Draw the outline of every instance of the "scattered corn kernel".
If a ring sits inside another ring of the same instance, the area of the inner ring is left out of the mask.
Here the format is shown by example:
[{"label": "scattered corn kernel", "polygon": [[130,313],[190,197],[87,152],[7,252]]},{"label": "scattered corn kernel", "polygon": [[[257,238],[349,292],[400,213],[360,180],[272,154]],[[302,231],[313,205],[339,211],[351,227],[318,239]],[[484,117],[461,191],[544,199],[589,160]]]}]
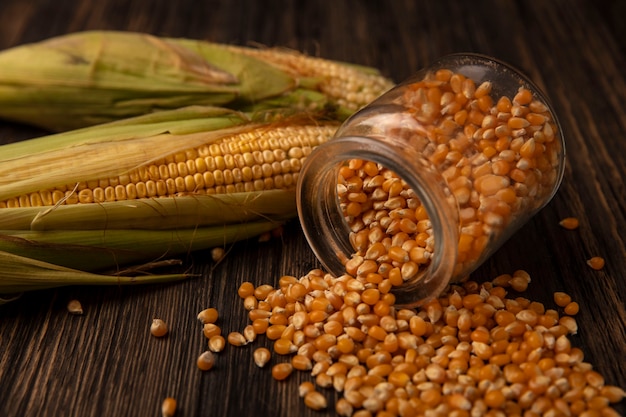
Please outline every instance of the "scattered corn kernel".
[{"label": "scattered corn kernel", "polygon": [[269,361],[271,357],[271,353],[268,348],[261,347],[254,350],[253,354],[253,358],[256,365],[261,368],[265,366]]},{"label": "scattered corn kernel", "polygon": [[289,363],[279,363],[281,364],[274,365],[272,368],[272,374],[273,378],[280,381],[285,379],[290,376],[293,370],[293,366]]},{"label": "scattered corn kernel", "polygon": [[565,327],[570,334],[576,334],[578,330],[578,326],[576,320],[573,318],[568,316],[564,316],[559,319],[559,324]]},{"label": "scattered corn kernel", "polygon": [[617,386],[605,385],[600,388],[600,395],[608,399],[609,403],[618,403],[622,401],[626,396],[626,392],[621,388]]},{"label": "scattered corn kernel", "polygon": [[153,319],[153,320],[150,327],[150,332],[153,336],[158,337],[163,337],[167,334],[169,330],[167,324],[161,319],[156,318],[158,319]]},{"label": "scattered corn kernel", "polygon": [[227,337],[228,343],[234,346],[243,346],[250,342],[248,342],[248,341],[242,333],[238,332],[230,332]]},{"label": "scattered corn kernel", "polygon": [[254,294],[254,285],[250,282],[243,282],[238,289],[238,295],[243,299],[247,298],[246,297]]},{"label": "scattered corn kernel", "polygon": [[215,324],[213,323],[205,323],[203,327],[203,332],[204,336],[208,339],[216,335],[220,335],[221,333],[221,328]]},{"label": "scattered corn kernel", "polygon": [[523,292],[527,290],[529,284],[528,280],[522,277],[514,277],[509,280],[509,284],[512,289],[519,292]]},{"label": "scattered corn kernel", "polygon": [[224,248],[220,247],[216,247],[212,249],[211,250],[211,259],[216,263],[220,261],[224,258],[226,252],[225,252]]},{"label": "scattered corn kernel", "polygon": [[198,358],[196,363],[198,368],[203,371],[207,371],[213,368],[215,361],[215,357],[212,352],[209,351],[205,351],[201,354],[200,354]]},{"label": "scattered corn kernel", "polygon": [[560,307],[564,307],[567,305],[571,302],[572,302],[571,297],[567,293],[563,292],[555,292],[553,296],[555,303]]},{"label": "scattered corn kernel", "polygon": [[300,397],[304,397],[310,392],[315,391],[315,387],[313,383],[309,381],[304,381],[299,385],[298,390],[298,394]]},{"label": "scattered corn kernel", "polygon": [[579,220],[575,217],[569,217],[562,219],[559,223],[559,225],[568,230],[574,230],[578,228],[579,226]]},{"label": "scattered corn kernel", "polygon": [[572,316],[578,314],[579,310],[579,304],[576,302],[569,302],[564,308],[565,315],[566,314]]},{"label": "scattered corn kernel", "polygon": [[207,308],[199,313],[197,317],[199,321],[203,324],[211,323],[215,323],[217,320],[219,315],[217,309],[213,308]]},{"label": "scattered corn kernel", "polygon": [[209,338],[208,343],[208,347],[211,352],[217,353],[222,351],[225,347],[226,342],[224,337],[220,335],[214,335]]},{"label": "scattered corn kernel", "polygon": [[81,315],[85,312],[83,312],[82,304],[78,300],[74,299],[68,302],[67,307],[68,312],[75,315]]},{"label": "scattered corn kernel", "polygon": [[274,350],[277,354],[282,355],[286,355],[294,353],[297,351],[297,347],[293,344],[291,340],[282,337],[274,341]]},{"label": "scattered corn kernel", "polygon": [[161,409],[162,417],[172,417],[175,415],[176,411],[177,404],[175,399],[171,397],[166,397],[162,403]]},{"label": "scattered corn kernel", "polygon": [[354,408],[350,402],[344,398],[340,398],[336,403],[335,406],[335,410],[338,415],[342,417],[348,417],[352,416],[354,412]]},{"label": "scattered corn kernel", "polygon": [[313,366],[312,363],[311,359],[304,355],[295,355],[294,357],[293,355],[291,362],[294,369],[302,371],[306,371],[311,370]]},{"label": "scattered corn kernel", "polygon": [[252,342],[257,339],[256,338],[257,334],[255,329],[253,325],[251,324],[245,327],[243,331],[243,334],[247,342]]},{"label": "scattered corn kernel", "polygon": [[325,397],[321,393],[317,391],[311,391],[306,394],[304,398],[305,405],[310,408],[314,410],[321,410],[327,408],[327,401]]},{"label": "scattered corn kernel", "polygon": [[605,262],[604,258],[597,256],[595,256],[587,260],[587,265],[596,270],[600,270],[604,267],[605,263]]}]

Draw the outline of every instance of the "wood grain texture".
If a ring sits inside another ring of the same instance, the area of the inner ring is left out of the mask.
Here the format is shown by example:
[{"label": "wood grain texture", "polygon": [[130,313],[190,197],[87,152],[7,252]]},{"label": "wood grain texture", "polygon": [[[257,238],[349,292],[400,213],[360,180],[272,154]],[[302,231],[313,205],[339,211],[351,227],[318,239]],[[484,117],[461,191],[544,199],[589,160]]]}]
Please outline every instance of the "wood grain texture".
[{"label": "wood grain texture", "polygon": [[[73,31],[92,29],[134,30],[169,36],[181,36],[237,44],[255,43],[285,46],[328,58],[375,66],[398,82],[446,53],[469,51],[490,54],[519,67],[551,96],[566,135],[568,157],[565,178],[556,198],[472,275],[478,281],[523,268],[534,278],[525,296],[552,306],[552,292],[563,289],[580,302],[579,331],[572,339],[608,383],[626,388],[626,117],[626,41],[622,1],[608,1],[598,5],[588,1],[492,1],[476,2],[395,0],[310,1],[100,0],[96,2],[61,0],[3,0],[0,4],[0,49]],[[286,383],[274,383],[268,370],[258,370],[251,359],[252,346],[229,349],[218,355],[216,367],[206,375],[195,370],[195,360],[206,344],[195,315],[209,305],[220,309],[223,330],[241,330],[247,319],[235,290],[241,282],[274,283],[283,274],[301,275],[318,264],[295,221],[288,225],[282,239],[260,244],[251,240],[232,246],[224,262],[212,266],[208,252],[191,253],[184,264],[200,277],[171,285],[117,288],[75,287],[26,294],[19,302],[0,307],[0,416],[160,416],[160,403],[165,396],[175,396],[180,407],[177,416],[324,416],[306,409],[297,395],[297,385],[309,376],[297,372]],[[36,129],[0,122],[0,142],[9,142],[42,134]],[[155,339],[148,334],[149,322],[156,316],[168,321],[172,330],[165,339]],[[572,214],[582,221],[578,231],[564,231],[557,221]],[[80,299],[86,312],[83,316],[68,315],[65,304],[72,298]],[[592,271],[584,262],[593,255],[605,256],[608,265],[601,271]],[[625,416],[624,401],[615,408]],[[269,345],[264,339],[253,346]]]}]

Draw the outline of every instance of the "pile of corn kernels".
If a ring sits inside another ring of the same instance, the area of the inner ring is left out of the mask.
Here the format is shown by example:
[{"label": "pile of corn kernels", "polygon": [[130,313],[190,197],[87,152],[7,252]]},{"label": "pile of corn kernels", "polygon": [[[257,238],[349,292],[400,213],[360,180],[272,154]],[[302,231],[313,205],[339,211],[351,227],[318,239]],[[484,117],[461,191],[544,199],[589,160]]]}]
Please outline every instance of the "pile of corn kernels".
[{"label": "pile of corn kernels", "polygon": [[[586,362],[580,349],[572,346],[568,335],[577,333],[577,324],[572,316],[578,312],[578,305],[564,292],[555,293],[554,300],[560,311],[522,297],[507,297],[507,286],[524,287],[531,279],[524,271],[503,275],[481,285],[471,281],[451,286],[447,292],[418,310],[395,308],[392,293],[382,293],[374,286],[365,287],[356,279],[348,275],[334,277],[314,269],[303,277],[282,276],[277,287],[244,283],[238,291],[249,313],[250,323],[242,332],[230,332],[226,338],[231,345],[243,346],[253,342],[260,333],[273,341],[273,353],[262,347],[254,350],[254,360],[260,368],[267,364],[273,354],[289,358],[271,367],[275,380],[286,380],[294,370],[309,372],[314,381],[301,384],[299,392],[308,407],[318,410],[328,407],[324,389],[333,389],[343,395],[335,404],[337,414],[343,416],[551,416],[618,416],[609,404],[621,401],[625,395],[621,387],[605,385],[603,377]],[[221,351],[225,344],[214,323],[206,322],[204,332],[209,339],[209,350],[200,356],[198,366],[205,370],[211,368],[215,359],[211,352]]]},{"label": "pile of corn kernels", "polygon": [[[390,286],[371,281],[371,273],[336,277],[316,268],[302,277],[282,276],[276,286],[267,284],[255,286],[250,282],[243,283],[237,290],[251,322],[241,330],[222,335],[216,308],[209,308],[198,314],[209,348],[199,356],[197,365],[202,371],[214,367],[217,352],[221,352],[227,345],[242,346],[251,345],[261,334],[273,341],[273,348],[258,347],[253,350],[254,361],[261,368],[275,361],[271,369],[272,377],[278,381],[287,380],[294,370],[310,373],[312,380],[300,384],[299,394],[309,408],[319,410],[328,409],[328,389],[342,394],[333,407],[338,415],[359,417],[416,416],[618,416],[611,404],[624,400],[625,392],[619,387],[605,384],[604,379],[584,358],[583,352],[571,344],[570,338],[578,329],[575,317],[580,306],[565,292],[554,292],[554,309],[509,292],[525,292],[531,280],[529,274],[521,270],[501,275],[481,284],[471,281],[450,285],[445,293],[417,309],[398,307]],[[563,228],[574,229],[575,218],[562,221]]]}]

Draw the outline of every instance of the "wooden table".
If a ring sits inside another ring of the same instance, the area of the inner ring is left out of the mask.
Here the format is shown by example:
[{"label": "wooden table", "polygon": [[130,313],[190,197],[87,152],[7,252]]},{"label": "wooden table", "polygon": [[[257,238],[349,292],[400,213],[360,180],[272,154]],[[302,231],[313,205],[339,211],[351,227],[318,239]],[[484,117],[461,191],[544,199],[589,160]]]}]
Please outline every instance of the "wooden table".
[{"label": "wooden table", "polygon": [[[529,271],[533,280],[525,296],[553,307],[552,292],[563,289],[580,303],[579,333],[571,338],[608,383],[626,388],[626,112],[626,40],[624,3],[559,0],[460,2],[450,0],[430,1],[228,1],[186,0],[175,1],[101,0],[96,2],[61,0],[3,0],[0,4],[0,49],[73,31],[92,29],[130,30],[240,44],[252,42],[289,47],[315,55],[377,67],[398,82],[443,54],[468,50],[492,55],[517,66],[544,88],[555,104],[567,139],[568,160],[564,181],[554,200],[472,275],[479,282],[520,268]],[[162,398],[173,395],[179,403],[178,416],[313,416],[322,414],[308,410],[297,395],[298,383],[310,377],[299,372],[283,383],[273,381],[269,371],[257,369],[252,360],[252,347],[229,348],[218,356],[215,368],[207,374],[195,369],[195,359],[207,344],[195,315],[208,306],[219,308],[223,330],[242,330],[247,316],[235,291],[241,282],[275,283],[281,274],[301,275],[319,264],[307,245],[297,222],[288,223],[283,238],[260,244],[253,240],[231,246],[225,260],[216,267],[207,252],[193,253],[184,264],[202,277],[168,285],[133,287],[74,287],[25,294],[19,301],[0,307],[0,417],[71,416],[159,416]],[[5,142],[36,136],[43,132],[3,121],[0,125],[0,141]],[[161,317],[171,325],[171,334],[165,339],[152,338],[147,331],[152,317]],[[74,297],[81,301],[86,312],[81,317],[68,314],[65,304]],[[567,215],[580,218],[580,229],[568,232],[557,224]],[[598,272],[586,266],[586,259],[596,255],[606,258],[606,267]],[[615,408],[626,415],[624,401]]]}]

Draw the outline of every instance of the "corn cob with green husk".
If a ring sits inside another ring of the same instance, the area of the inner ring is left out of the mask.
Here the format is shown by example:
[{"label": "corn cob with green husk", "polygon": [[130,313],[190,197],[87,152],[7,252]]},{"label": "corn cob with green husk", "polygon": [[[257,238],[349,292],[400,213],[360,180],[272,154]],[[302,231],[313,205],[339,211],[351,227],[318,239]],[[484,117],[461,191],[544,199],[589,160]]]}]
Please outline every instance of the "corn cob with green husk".
[{"label": "corn cob with green husk", "polygon": [[[329,139],[339,123],[311,113],[295,113],[291,110],[276,110],[247,114],[224,108],[192,106],[164,111],[6,145],[0,146],[0,294],[72,284],[96,284],[179,279],[185,275],[120,277],[118,273],[121,266],[156,263],[191,251],[216,247],[271,231],[296,214],[294,187],[302,161],[314,147]],[[111,270],[111,274],[93,274]]]},{"label": "corn cob with green husk", "polygon": [[91,31],[71,34],[13,48],[0,52],[0,117],[41,127],[54,131],[61,131],[93,125],[160,110],[196,105],[227,107],[248,112],[272,108],[291,108],[312,111],[331,107],[341,120],[371,101],[393,85],[372,68],[307,56],[286,49],[240,47],[195,40],[158,37],[133,32]]}]

